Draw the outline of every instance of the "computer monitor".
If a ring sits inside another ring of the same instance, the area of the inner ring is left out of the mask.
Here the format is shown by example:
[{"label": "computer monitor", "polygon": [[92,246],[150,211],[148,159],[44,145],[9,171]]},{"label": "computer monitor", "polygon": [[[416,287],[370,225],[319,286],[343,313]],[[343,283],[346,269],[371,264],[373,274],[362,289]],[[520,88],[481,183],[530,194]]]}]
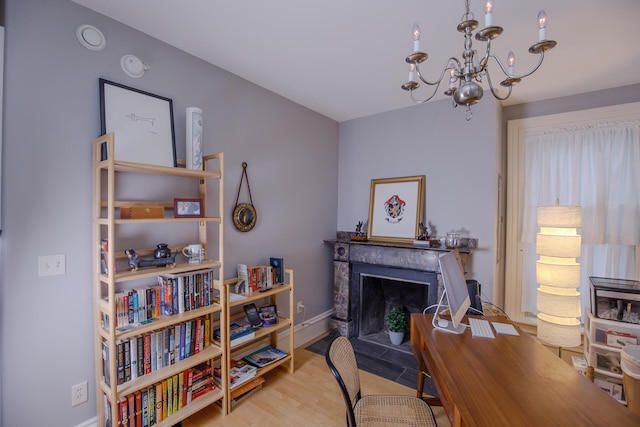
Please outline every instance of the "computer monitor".
[{"label": "computer monitor", "polygon": [[[439,257],[439,263],[444,286],[444,290],[437,307],[433,320],[433,325],[435,329],[460,334],[466,329],[466,325],[461,323],[462,319],[466,313],[471,304],[464,274],[458,260],[459,255],[457,250],[443,253]],[[445,295],[446,295],[451,316],[451,320],[444,319],[440,317],[440,312]]]}]

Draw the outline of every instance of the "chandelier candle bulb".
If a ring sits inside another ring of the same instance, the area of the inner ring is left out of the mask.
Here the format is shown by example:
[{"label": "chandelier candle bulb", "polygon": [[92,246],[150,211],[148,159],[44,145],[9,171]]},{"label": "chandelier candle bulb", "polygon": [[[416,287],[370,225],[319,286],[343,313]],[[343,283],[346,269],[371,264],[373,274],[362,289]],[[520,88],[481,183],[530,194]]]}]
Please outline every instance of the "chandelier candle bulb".
[{"label": "chandelier candle bulb", "polygon": [[456,79],[455,74],[455,70],[453,67],[450,71],[450,83],[449,87],[450,89],[454,89],[455,87],[455,83]]},{"label": "chandelier candle bulb", "polygon": [[485,14],[485,27],[488,27],[492,26],[492,18],[493,2],[492,0],[488,0],[486,1]]},{"label": "chandelier candle bulb", "polygon": [[414,81],[414,76],[415,64],[410,64],[409,66],[410,70],[409,75],[409,80],[407,81],[411,82]]},{"label": "chandelier candle bulb", "polygon": [[509,51],[508,56],[509,73],[512,77],[514,74],[515,56],[513,52],[514,51]]},{"label": "chandelier candle bulb", "polygon": [[415,23],[414,22],[412,31],[414,43],[414,52],[418,52],[419,50],[420,29],[419,24]]},{"label": "chandelier candle bulb", "polygon": [[539,40],[540,42],[545,40],[546,38],[546,14],[544,10],[540,10],[537,17],[539,30]]}]

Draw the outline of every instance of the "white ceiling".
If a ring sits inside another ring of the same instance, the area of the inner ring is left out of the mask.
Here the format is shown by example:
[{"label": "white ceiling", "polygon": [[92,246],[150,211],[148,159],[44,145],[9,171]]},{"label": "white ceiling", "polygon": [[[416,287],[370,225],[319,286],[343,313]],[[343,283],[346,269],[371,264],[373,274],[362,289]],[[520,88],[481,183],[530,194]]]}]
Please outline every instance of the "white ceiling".
[{"label": "white ceiling", "polygon": [[[339,122],[409,106],[413,103],[400,87],[408,78],[408,67],[403,58],[413,50],[411,31],[414,21],[422,27],[421,49],[430,55],[422,70],[432,81],[439,75],[448,57],[461,57],[464,37],[456,29],[464,10],[464,0],[184,0],[71,0],[154,37]],[[640,0],[495,0],[493,24],[504,27],[502,35],[492,42],[492,50],[504,63],[509,49],[516,54],[516,73],[522,73],[536,64],[537,55],[528,54],[528,47],[537,41],[536,15],[543,8],[548,15],[547,38],[558,41],[557,47],[547,53],[541,68],[514,88],[512,96],[502,104],[510,105],[558,97],[631,84],[640,83],[640,48],[638,44],[638,24],[640,16]],[[483,0],[471,0],[471,9],[482,27],[484,23]],[[482,52],[486,43],[475,41],[473,47]],[[503,76],[495,74],[494,81],[501,81]],[[485,97],[490,96],[485,82]],[[499,71],[493,62],[489,68]],[[434,99],[444,99],[439,93]]]}]

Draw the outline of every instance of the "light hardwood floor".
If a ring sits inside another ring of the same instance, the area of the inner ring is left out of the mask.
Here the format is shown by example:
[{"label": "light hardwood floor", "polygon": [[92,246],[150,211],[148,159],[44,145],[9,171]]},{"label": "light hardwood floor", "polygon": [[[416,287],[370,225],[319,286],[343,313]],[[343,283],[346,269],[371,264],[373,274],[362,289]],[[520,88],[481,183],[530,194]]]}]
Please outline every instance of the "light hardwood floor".
[{"label": "light hardwood floor", "polygon": [[[345,426],[345,407],[338,385],[328,368],[324,357],[300,348],[295,351],[295,372],[291,374],[284,368],[275,369],[265,376],[266,380],[262,389],[241,403],[228,416],[222,416],[219,408],[214,405],[194,415],[183,422],[183,427],[230,427],[259,426],[264,427],[297,426]],[[401,394],[415,396],[415,390],[360,370],[361,386],[363,394]],[[441,407],[433,407],[439,427],[450,427],[450,423]]]}]

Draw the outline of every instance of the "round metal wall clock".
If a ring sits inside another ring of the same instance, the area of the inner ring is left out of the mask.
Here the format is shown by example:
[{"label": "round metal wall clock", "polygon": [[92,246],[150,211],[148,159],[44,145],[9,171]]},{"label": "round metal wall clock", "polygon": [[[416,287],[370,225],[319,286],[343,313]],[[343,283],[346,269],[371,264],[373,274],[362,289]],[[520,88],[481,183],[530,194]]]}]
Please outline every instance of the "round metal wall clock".
[{"label": "round metal wall clock", "polygon": [[[233,213],[233,221],[234,225],[239,231],[246,232],[252,230],[255,226],[257,218],[257,214],[254,206],[253,205],[249,181],[246,169],[248,164],[244,161],[242,164],[243,170]],[[246,178],[249,195],[250,203],[238,203],[240,193],[243,181]]]}]

